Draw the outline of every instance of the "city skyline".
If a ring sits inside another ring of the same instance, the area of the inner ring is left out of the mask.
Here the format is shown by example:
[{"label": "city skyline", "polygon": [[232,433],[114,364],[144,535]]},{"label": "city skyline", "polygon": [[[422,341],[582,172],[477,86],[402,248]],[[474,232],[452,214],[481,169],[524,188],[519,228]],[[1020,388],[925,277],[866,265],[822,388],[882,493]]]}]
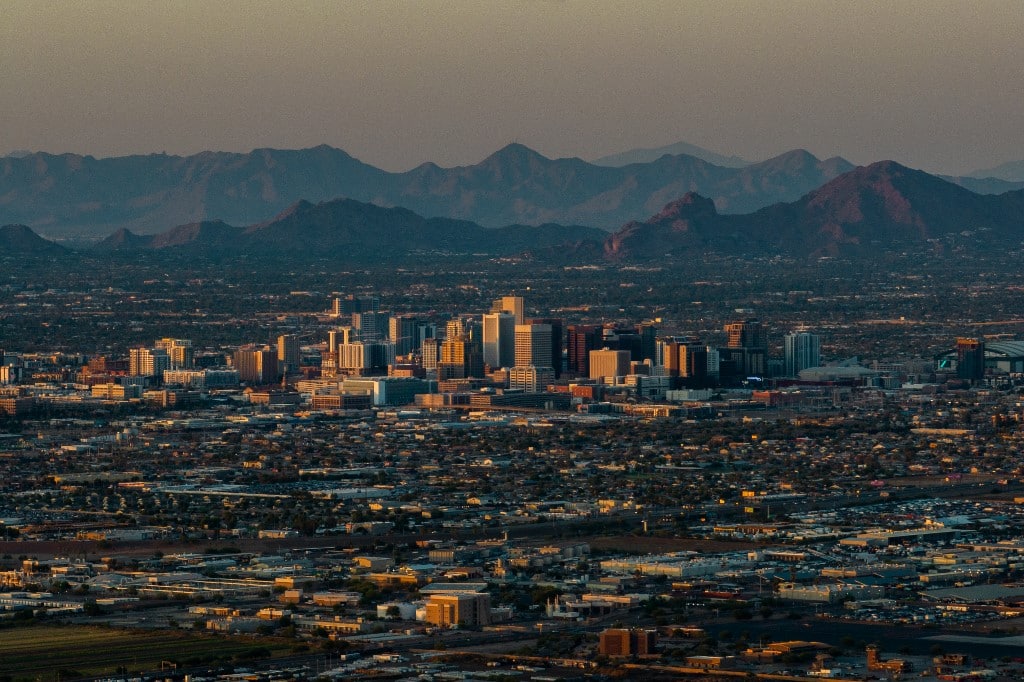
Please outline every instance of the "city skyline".
[{"label": "city skyline", "polygon": [[410,6],[391,3],[358,5],[238,3],[121,6],[116,3],[91,3],[81,7],[8,3],[0,33],[0,75],[17,96],[4,101],[0,153],[23,149],[111,156],[165,151],[184,155],[205,150],[247,151],[259,147],[298,148],[327,143],[389,170],[404,170],[429,160],[447,166],[475,163],[508,142],[519,141],[548,156],[593,158],[638,147],[654,147],[683,141],[757,162],[793,148],[806,148],[822,158],[839,154],[859,164],[887,158],[936,172],[959,173],[1024,158],[1024,134],[1014,124],[1024,112],[1014,85],[1024,76],[1024,49],[1015,36],[1024,8],[1014,3],[869,3],[840,7],[824,3],[719,6],[701,2],[587,6],[574,2],[514,3],[483,7],[468,3]]}]

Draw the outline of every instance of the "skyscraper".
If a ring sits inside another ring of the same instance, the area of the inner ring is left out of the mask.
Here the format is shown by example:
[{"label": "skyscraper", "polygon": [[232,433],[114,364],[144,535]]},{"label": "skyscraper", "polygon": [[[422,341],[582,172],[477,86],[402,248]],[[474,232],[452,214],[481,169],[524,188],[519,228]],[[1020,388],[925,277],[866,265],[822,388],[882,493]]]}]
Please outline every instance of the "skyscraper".
[{"label": "skyscraper", "polygon": [[387,338],[389,334],[389,321],[390,317],[387,312],[369,311],[364,312],[357,312],[352,314],[352,326],[357,330],[360,340],[365,341],[377,341]]},{"label": "skyscraper", "polygon": [[495,313],[505,312],[515,315],[515,324],[519,325],[523,324],[525,320],[524,313],[524,298],[516,296],[504,296],[494,301],[490,312]]},{"label": "skyscraper", "polygon": [[483,376],[483,359],[481,346],[471,339],[462,320],[455,319],[448,322],[446,328],[446,338],[440,345],[440,357],[437,367],[439,379],[451,379]]},{"label": "skyscraper", "polygon": [[520,367],[534,366],[539,367],[550,367],[552,362],[552,326],[548,324],[516,324],[515,329],[515,366]]},{"label": "skyscraper", "polygon": [[728,336],[727,348],[729,352],[730,359],[736,363],[736,370],[744,376],[763,376],[767,371],[767,331],[759,321],[755,320],[745,320],[747,321],[725,324],[725,331]]},{"label": "skyscraper", "polygon": [[166,350],[170,360],[170,369],[187,369],[192,368],[194,355],[192,345],[192,341],[187,339],[162,338],[156,341],[155,348]]},{"label": "skyscraper", "polygon": [[509,367],[513,366],[515,359],[515,315],[508,313],[491,313],[483,315],[483,341],[482,346],[484,363],[494,369]]},{"label": "skyscraper", "polygon": [[299,352],[300,350],[297,336],[285,334],[278,337],[277,342],[277,351],[279,370],[284,374],[296,371],[299,367],[300,361]]},{"label": "skyscraper", "polygon": [[591,351],[601,348],[601,327],[594,325],[571,325],[568,329],[567,352],[567,369],[570,374],[579,377],[590,377],[589,355]]},{"label": "skyscraper", "polygon": [[408,315],[397,315],[390,318],[389,323],[389,339],[395,346],[395,353],[399,356],[407,355],[420,347],[421,340],[417,333],[419,322],[415,317]]},{"label": "skyscraper", "polygon": [[956,343],[957,363],[957,377],[974,383],[983,380],[985,372],[985,344],[983,339],[967,338],[958,338]]},{"label": "skyscraper", "polygon": [[129,354],[129,372],[130,376],[162,377],[164,371],[171,368],[170,356],[164,348],[131,348]]},{"label": "skyscraper", "polygon": [[533,318],[530,323],[537,324],[546,324],[551,326],[551,366],[554,371],[556,379],[562,376],[564,335],[563,331],[564,325],[564,321],[560,318]]},{"label": "skyscraper", "polygon": [[801,370],[820,366],[820,339],[818,335],[804,331],[789,334],[784,337],[784,350],[785,374],[789,377],[797,377]]}]

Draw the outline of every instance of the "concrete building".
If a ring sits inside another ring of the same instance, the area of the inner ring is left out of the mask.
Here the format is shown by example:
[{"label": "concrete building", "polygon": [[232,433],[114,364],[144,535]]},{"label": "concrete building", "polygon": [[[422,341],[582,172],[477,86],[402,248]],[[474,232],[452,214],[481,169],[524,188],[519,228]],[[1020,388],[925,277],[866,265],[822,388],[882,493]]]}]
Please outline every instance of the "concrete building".
[{"label": "concrete building", "polygon": [[530,366],[528,367],[514,367],[509,370],[509,388],[522,390],[528,393],[543,393],[547,387],[555,382],[555,374],[552,368]]},{"label": "concrete building", "polygon": [[132,348],[129,352],[129,375],[134,376],[139,376],[161,378],[165,370],[171,369],[171,360],[167,350],[159,348]]},{"label": "concrete building", "polygon": [[525,319],[524,312],[524,298],[516,296],[504,296],[494,301],[491,309],[491,313],[508,313],[514,316],[516,325],[520,325],[524,323]]},{"label": "concrete building", "polygon": [[598,653],[602,655],[612,657],[637,656],[644,656],[656,652],[657,634],[654,630],[614,628],[604,630],[600,634]]},{"label": "concrete building", "polygon": [[238,349],[233,356],[233,367],[238,372],[240,380],[257,385],[275,383],[278,377],[277,352],[273,348],[249,345]]},{"label": "concrete building", "polygon": [[170,369],[188,369],[193,367],[193,362],[194,354],[191,340],[185,339],[163,338],[156,341],[155,348],[166,350],[170,360]]},{"label": "concrete building", "polygon": [[298,370],[300,362],[299,344],[297,336],[286,334],[278,336],[277,343],[277,354],[279,370],[282,374],[287,374]]},{"label": "concrete building", "polygon": [[589,355],[589,378],[594,379],[602,379],[606,377],[619,377],[628,375],[630,364],[630,352],[626,350],[617,350],[604,349],[591,351]]},{"label": "concrete building", "polygon": [[460,626],[473,627],[491,624],[491,618],[490,595],[486,593],[454,593],[450,594],[432,594],[426,604],[426,622],[441,627],[451,627]]}]

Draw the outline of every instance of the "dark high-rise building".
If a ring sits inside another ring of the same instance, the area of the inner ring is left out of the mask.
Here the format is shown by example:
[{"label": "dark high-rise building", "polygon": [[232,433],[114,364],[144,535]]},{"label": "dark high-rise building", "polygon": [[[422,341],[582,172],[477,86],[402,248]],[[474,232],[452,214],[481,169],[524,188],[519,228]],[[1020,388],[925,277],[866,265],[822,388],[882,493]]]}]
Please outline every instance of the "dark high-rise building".
[{"label": "dark high-rise building", "polygon": [[357,312],[352,314],[352,325],[358,333],[359,339],[363,341],[380,341],[388,338],[390,330],[390,317],[388,313],[375,311],[365,311],[363,312]]},{"label": "dark high-rise building", "polygon": [[562,374],[563,362],[564,338],[564,321],[560,318],[535,318],[531,320],[531,324],[543,324],[551,326],[551,363],[550,367],[554,370],[555,378],[559,378]]},{"label": "dark high-rise building", "polygon": [[277,353],[279,369],[284,375],[298,370],[300,362],[300,351],[298,339],[295,335],[286,334],[278,336],[277,343]]},{"label": "dark high-rise building", "polygon": [[373,312],[379,311],[380,301],[378,297],[370,296],[358,296],[350,295],[343,297],[336,297],[333,302],[332,313],[336,316],[346,316],[354,313]]},{"label": "dark high-rise building", "polygon": [[567,346],[567,369],[570,374],[579,377],[590,377],[589,352],[602,348],[602,327],[594,325],[570,325],[568,329]]},{"label": "dark high-rise building", "polygon": [[725,331],[728,336],[727,353],[723,351],[722,355],[723,359],[728,355],[729,359],[735,362],[737,370],[742,376],[764,376],[767,370],[767,331],[759,321],[755,320],[745,320],[747,321],[725,324]]},{"label": "dark high-rise building", "polygon": [[957,377],[972,382],[978,382],[984,379],[985,369],[985,344],[983,339],[965,338],[958,338],[956,343],[957,361]]},{"label": "dark high-rise building", "polygon": [[421,346],[421,340],[417,332],[420,322],[417,318],[407,315],[399,315],[389,318],[389,339],[395,346],[395,353],[399,356],[407,355]]},{"label": "dark high-rise building", "polygon": [[640,338],[641,360],[649,360],[653,365],[656,357],[657,335],[657,328],[654,322],[644,322],[636,326],[636,331]]}]

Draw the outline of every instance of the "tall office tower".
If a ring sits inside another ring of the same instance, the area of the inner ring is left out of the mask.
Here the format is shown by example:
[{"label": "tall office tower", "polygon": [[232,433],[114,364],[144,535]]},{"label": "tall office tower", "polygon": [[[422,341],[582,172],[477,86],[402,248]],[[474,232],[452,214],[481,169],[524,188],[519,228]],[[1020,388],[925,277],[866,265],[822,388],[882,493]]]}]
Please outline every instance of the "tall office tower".
[{"label": "tall office tower", "polygon": [[332,313],[334,317],[349,316],[355,313],[375,312],[379,309],[380,301],[378,297],[372,296],[355,296],[350,294],[344,297],[336,297],[333,302],[332,309]]},{"label": "tall office tower", "polygon": [[602,328],[596,325],[570,325],[568,329],[567,344],[567,370],[572,375],[580,377],[589,377],[589,353],[600,348]]},{"label": "tall office tower", "polygon": [[447,337],[440,345],[440,359],[437,366],[439,379],[446,379],[476,377],[483,377],[483,358],[481,345],[471,339],[462,320],[451,320],[446,325]]},{"label": "tall office tower", "polygon": [[414,345],[414,350],[420,349],[427,338],[434,339],[438,338],[438,333],[437,324],[430,322],[418,322],[416,326]]},{"label": "tall office tower", "polygon": [[707,347],[699,342],[688,342],[679,347],[679,376],[685,379],[692,385],[702,386],[709,381],[709,371],[708,351]]},{"label": "tall office tower", "polygon": [[784,336],[784,350],[785,376],[790,377],[796,377],[801,370],[820,366],[820,339],[818,335],[807,332],[796,332]]},{"label": "tall office tower", "polygon": [[552,326],[548,324],[516,324],[515,329],[515,347],[514,358],[516,367],[525,367],[529,366],[542,367],[550,367],[552,360]]},{"label": "tall office tower", "polygon": [[463,321],[458,318],[447,321],[445,328],[445,339],[452,339],[461,338],[466,336],[466,332]]},{"label": "tall office tower", "polygon": [[626,350],[603,349],[591,351],[589,355],[589,378],[596,379],[602,379],[606,377],[618,377],[628,375],[630,366],[630,353]]},{"label": "tall office tower", "polygon": [[278,336],[277,343],[277,350],[279,369],[281,373],[286,375],[291,372],[297,371],[300,363],[300,349],[298,339],[295,335],[286,334]]},{"label": "tall office tower", "polygon": [[5,353],[3,348],[0,348],[0,366],[3,366],[5,363]]},{"label": "tall office tower", "polygon": [[707,370],[709,378],[712,382],[717,382],[720,375],[720,354],[718,350],[710,346],[706,346],[708,366],[707,365]]},{"label": "tall office tower", "polygon": [[389,333],[389,314],[385,312],[371,311],[366,312],[357,312],[352,314],[352,326],[357,330],[360,340],[365,341],[377,341],[387,338]]},{"label": "tall office tower", "polygon": [[275,383],[278,377],[277,354],[275,350],[264,346],[247,345],[240,348],[233,353],[233,367],[238,371],[240,380],[255,385],[262,385]]},{"label": "tall office tower", "polygon": [[767,370],[767,331],[758,320],[747,320],[746,321],[726,324],[724,329],[728,336],[727,349],[735,349],[728,354],[736,364],[736,370],[747,376],[763,376]]},{"label": "tall office tower", "polygon": [[524,313],[524,301],[523,297],[513,296],[504,296],[494,301],[490,313],[497,313],[503,312],[513,314],[516,320],[515,324],[519,325],[523,324],[525,320]]},{"label": "tall office tower", "polygon": [[727,348],[767,348],[767,332],[761,323],[756,320],[747,320],[742,322],[729,323],[725,325],[724,329],[728,336]]},{"label": "tall office tower", "polygon": [[636,325],[636,331],[640,338],[640,342],[641,360],[649,360],[655,365],[657,338],[658,331],[654,321],[649,321]]},{"label": "tall office tower", "polygon": [[621,328],[610,325],[602,328],[602,337],[599,347],[615,350],[628,350],[632,361],[643,361],[643,341],[641,336],[635,328]]},{"label": "tall office tower", "polygon": [[564,337],[564,321],[560,318],[535,318],[531,320],[531,324],[546,324],[551,326],[551,366],[554,371],[556,379],[562,375],[563,365]]},{"label": "tall office tower", "polygon": [[421,359],[421,366],[427,370],[432,370],[436,369],[440,358],[440,348],[442,342],[438,339],[432,337],[428,337],[423,340],[420,347]]},{"label": "tall office tower", "polygon": [[515,316],[509,313],[490,313],[483,316],[483,334],[482,350],[484,363],[493,369],[512,367],[515,361]]},{"label": "tall office tower", "polygon": [[171,368],[171,361],[166,349],[158,348],[131,348],[129,358],[129,376],[161,377],[164,371]]},{"label": "tall office tower", "polygon": [[420,322],[415,317],[407,315],[399,315],[389,318],[389,339],[395,346],[396,355],[401,356],[407,355],[420,346],[417,329]]},{"label": "tall office tower", "polygon": [[957,363],[957,377],[972,382],[978,382],[984,379],[985,369],[985,344],[983,339],[967,338],[958,338],[956,343]]},{"label": "tall office tower", "polygon": [[166,350],[170,359],[171,369],[189,369],[193,367],[193,362],[194,354],[191,340],[185,339],[163,338],[155,341],[155,348]]},{"label": "tall office tower", "polygon": [[664,372],[667,376],[678,377],[680,373],[680,347],[686,344],[689,338],[678,336],[664,337],[657,340],[656,345],[654,365],[664,368]]}]

